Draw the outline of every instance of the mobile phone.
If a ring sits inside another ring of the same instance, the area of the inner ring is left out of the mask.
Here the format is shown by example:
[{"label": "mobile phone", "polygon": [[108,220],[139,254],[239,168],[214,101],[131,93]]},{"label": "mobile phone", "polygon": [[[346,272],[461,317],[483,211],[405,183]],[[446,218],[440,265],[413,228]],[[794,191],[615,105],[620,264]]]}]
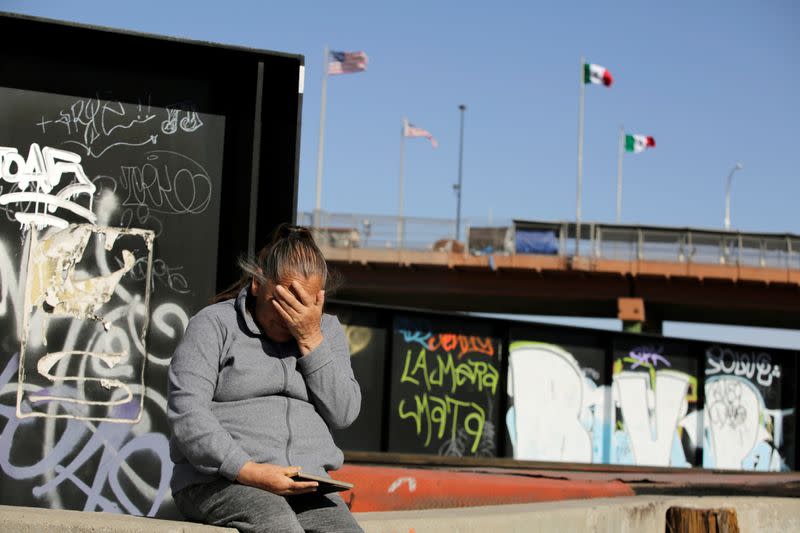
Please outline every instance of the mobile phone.
[{"label": "mobile phone", "polygon": [[349,490],[353,488],[353,484],[326,477],[303,473],[301,471],[290,478],[296,481],[302,481],[300,482],[311,481],[318,482],[318,486],[315,492],[324,494],[332,492],[336,492]]}]

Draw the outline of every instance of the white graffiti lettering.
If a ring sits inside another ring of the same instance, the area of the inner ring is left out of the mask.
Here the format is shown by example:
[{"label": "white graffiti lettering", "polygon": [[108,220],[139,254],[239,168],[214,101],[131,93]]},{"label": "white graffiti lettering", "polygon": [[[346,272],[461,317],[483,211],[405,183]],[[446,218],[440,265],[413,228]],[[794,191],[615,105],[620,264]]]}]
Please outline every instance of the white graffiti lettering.
[{"label": "white graffiti lettering", "polygon": [[753,385],[746,380],[734,377],[710,378],[705,386],[706,396],[706,421],[711,424],[710,441],[717,468],[741,469],[744,458],[749,454],[756,444],[760,427],[758,418],[763,409],[760,403],[760,395]]},{"label": "white graffiti lettering", "polygon": [[763,352],[740,352],[730,348],[718,346],[712,346],[706,352],[708,367],[705,375],[728,374],[745,377],[752,380],[754,376],[759,384],[766,387],[771,386],[773,379],[781,377],[781,366],[772,363],[770,354]]},{"label": "white graffiti lettering", "polygon": [[[19,430],[37,422],[31,419],[18,419],[12,407],[0,404],[0,419],[6,420],[0,435],[0,470],[12,479],[23,480],[45,477],[45,481],[32,489],[33,496],[40,499],[47,494],[57,500],[57,490],[66,480],[86,496],[84,511],[100,510],[106,512],[154,516],[169,495],[169,481],[172,469],[167,439],[163,434],[151,432],[133,436],[129,426],[105,422],[96,426],[84,420],[79,420],[84,413],[76,412],[66,421],[66,425],[57,440],[50,446],[46,445],[41,458],[33,464],[19,465],[13,462],[11,456],[12,445]],[[144,480],[128,463],[134,454],[147,454],[154,458],[160,466],[158,480],[155,488]],[[11,357],[0,375],[0,394],[7,394],[16,389],[9,383],[17,368],[18,356]],[[79,473],[91,462],[98,452],[102,452],[91,485],[83,481]],[[151,502],[149,509],[142,510],[133,503],[129,495],[132,488]],[[54,429],[55,422],[52,418],[44,421],[46,434]],[[101,495],[109,485],[116,502]],[[121,472],[127,477],[128,483],[120,483]],[[72,457],[64,467],[60,464]],[[79,411],[82,406],[75,406]]]},{"label": "white graffiti lettering", "polygon": [[150,111],[150,105],[126,106],[120,101],[105,101],[97,98],[79,99],[69,106],[60,110],[57,118],[42,117],[36,125],[42,128],[42,134],[47,133],[51,124],[60,125],[68,136],[79,136],[81,140],[71,139],[63,142],[79,146],[87,157],[99,158],[109,150],[119,146],[140,146],[148,144],[157,144],[158,134],[141,133],[141,140],[131,142],[125,141],[112,142],[115,135],[151,121],[157,116]]},{"label": "white graffiti lettering", "polygon": [[[19,204],[20,208],[14,215],[15,219],[23,225],[35,224],[39,228],[50,226],[65,228],[68,221],[52,214],[59,209],[69,211],[92,223],[96,222],[96,217],[92,211],[92,196],[95,191],[95,186],[87,177],[80,163],[82,159],[77,154],[49,147],[41,148],[34,142],[30,147],[27,159],[23,158],[15,148],[0,147],[0,180],[13,185],[9,192],[0,193],[0,205]],[[88,208],[71,200],[79,195],[86,195],[90,201]],[[53,192],[61,184],[62,176],[72,174],[75,181]]]},{"label": "white graffiti lettering", "polygon": [[592,462],[592,446],[590,436],[581,423],[580,416],[585,400],[584,376],[572,355],[556,346],[541,344],[534,344],[513,349],[510,356],[509,383],[509,395],[514,397],[515,437],[512,441],[515,458],[536,460]]},{"label": "white graffiti lettering", "polygon": [[666,466],[670,465],[670,453],[676,427],[681,419],[687,415],[687,403],[685,398],[689,385],[689,380],[687,374],[666,370],[660,370],[655,373],[655,383],[651,390],[649,373],[624,371],[614,377],[614,384],[635,461],[639,465]]},{"label": "white graffiti lettering", "polygon": [[123,207],[143,207],[153,212],[168,214],[199,214],[204,212],[210,203],[213,191],[210,177],[202,166],[190,158],[176,152],[160,151],[147,152],[148,163],[141,166],[125,166],[121,168],[122,176],[121,187],[127,191],[127,196],[122,202]]},{"label": "white graffiti lettering", "polygon": [[161,132],[167,135],[171,135],[177,132],[179,127],[183,132],[192,133],[203,126],[203,122],[196,111],[190,106],[172,107],[166,107],[167,119],[161,123]]},{"label": "white graffiti lettering", "polygon": [[[767,409],[759,388],[769,375],[780,377],[772,367],[754,365],[740,367],[741,376],[733,375],[737,370],[735,352],[713,347],[707,353],[717,356],[716,365],[709,363],[708,372],[722,374],[709,377],[705,385],[705,409],[689,411],[689,402],[695,401],[696,381],[688,374],[670,369],[655,370],[654,364],[658,359],[626,356],[619,361],[630,364],[641,363],[648,371],[620,370],[614,375],[611,388],[594,384],[572,355],[558,346],[525,341],[512,343],[509,356],[508,392],[513,404],[505,418],[515,458],[566,461],[586,461],[644,465],[689,466],[686,451],[703,448],[703,467],[744,470],[783,471],[787,466],[781,454],[785,416],[794,416],[794,409]],[[622,415],[618,421],[610,405],[612,401]],[[682,444],[679,430],[684,431],[688,440]],[[593,443],[590,452],[585,451],[587,438]],[[637,350],[637,354],[662,352]]]}]

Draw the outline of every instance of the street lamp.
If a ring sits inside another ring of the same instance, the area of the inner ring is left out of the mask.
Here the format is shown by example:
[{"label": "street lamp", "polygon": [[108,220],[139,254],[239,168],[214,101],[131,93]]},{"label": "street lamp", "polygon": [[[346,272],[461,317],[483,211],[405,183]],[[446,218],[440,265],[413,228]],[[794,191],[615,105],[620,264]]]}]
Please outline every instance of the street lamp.
[{"label": "street lamp", "polygon": [[724,228],[726,231],[730,229],[730,193],[732,178],[734,173],[738,170],[743,169],[743,165],[740,163],[738,161],[730,172],[727,178],[726,185],[725,208]]}]

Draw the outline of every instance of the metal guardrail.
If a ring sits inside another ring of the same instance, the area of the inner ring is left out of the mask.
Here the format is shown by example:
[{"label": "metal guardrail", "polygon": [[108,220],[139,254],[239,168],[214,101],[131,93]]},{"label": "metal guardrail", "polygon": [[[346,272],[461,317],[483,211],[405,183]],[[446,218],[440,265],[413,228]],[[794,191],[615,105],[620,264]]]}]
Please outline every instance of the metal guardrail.
[{"label": "metal guardrail", "polygon": [[[456,243],[453,239],[455,233],[455,220],[447,219],[357,214],[345,214],[320,212],[316,224],[312,213],[299,213],[298,224],[316,227],[315,236],[321,244],[338,247],[452,251],[476,254],[511,254],[520,253],[523,234],[549,244],[534,253],[574,257],[576,246],[576,225],[568,222],[500,221],[488,224],[486,220],[464,219],[461,234],[467,236],[466,242]],[[652,261],[709,264],[800,270],[800,236],[791,234],[756,234],[698,229],[649,226],[628,226],[609,224],[582,224],[580,239],[580,255],[587,258],[626,261]]]},{"label": "metal guardrail", "polygon": [[[320,243],[337,247],[345,247],[420,250],[444,249],[450,251],[456,232],[456,219],[412,217],[402,217],[370,214],[342,213],[330,213],[322,211],[317,216],[318,220],[315,225],[314,213],[304,212],[298,214],[297,224],[317,228],[316,234]],[[462,219],[461,228],[461,235],[467,235],[470,227],[476,225],[487,226],[487,219]],[[498,226],[510,226],[511,220],[498,221]]]},{"label": "metal guardrail", "polygon": [[800,235],[752,234],[704,230],[639,227],[622,227],[610,225],[594,225],[592,229],[589,247],[594,258],[629,261],[653,261],[728,265],[796,270],[800,270]]}]

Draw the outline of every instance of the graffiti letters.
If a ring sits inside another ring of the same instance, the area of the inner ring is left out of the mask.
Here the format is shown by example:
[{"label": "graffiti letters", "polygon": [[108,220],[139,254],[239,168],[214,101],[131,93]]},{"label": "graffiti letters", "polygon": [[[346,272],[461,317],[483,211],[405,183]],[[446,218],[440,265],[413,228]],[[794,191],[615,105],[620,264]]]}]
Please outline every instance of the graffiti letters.
[{"label": "graffiti letters", "polygon": [[[10,478],[19,480],[30,479],[46,476],[45,481],[33,488],[33,495],[38,498],[47,495],[56,497],[55,491],[66,482],[86,496],[84,511],[125,512],[138,515],[154,516],[167,496],[172,467],[167,440],[163,434],[148,432],[136,436],[131,434],[128,426],[104,422],[96,426],[84,420],[79,422],[80,414],[67,420],[65,428],[53,446],[44,446],[43,456],[35,464],[19,465],[12,460],[11,448],[17,434],[38,423],[30,419],[18,419],[13,408],[0,404],[0,416],[5,422],[0,438],[0,468]],[[159,467],[159,476],[155,487],[140,477],[128,462],[134,459],[135,454],[148,456],[157,460]],[[9,383],[17,368],[18,358],[14,356],[10,358],[0,377],[0,391],[10,391]],[[100,452],[100,462],[90,484],[83,481],[79,472]],[[133,503],[131,491],[153,502],[143,511]],[[101,494],[108,485],[117,502],[105,497]],[[43,424],[54,425],[54,420],[46,420]],[[121,473],[127,478],[126,483],[121,483]]]},{"label": "graffiti letters", "polygon": [[[96,217],[91,208],[91,202],[95,187],[86,175],[80,163],[82,159],[77,154],[49,147],[41,149],[38,144],[32,143],[26,160],[15,148],[0,147],[0,179],[14,186],[8,191],[0,195],[0,205],[16,204],[21,207],[14,214],[15,219],[22,224],[34,224],[39,227],[52,226],[63,228],[67,227],[67,221],[52,214],[58,209],[69,211],[90,222],[96,222]],[[85,207],[71,200],[78,195],[86,195],[89,199],[89,208]],[[61,183],[62,177],[72,174],[75,182],[55,190]]]},{"label": "graffiti letters", "polygon": [[211,181],[205,169],[195,161],[181,154],[165,151],[151,151],[147,153],[148,163],[141,166],[122,166],[122,188],[128,191],[122,203],[123,207],[142,206],[154,212],[169,214],[198,214],[204,212],[211,200],[212,192]]},{"label": "graffiti letters", "polygon": [[590,435],[580,419],[587,395],[584,376],[572,355],[556,346],[533,343],[521,343],[512,346],[510,358],[509,383],[509,395],[513,397],[514,407],[510,414],[509,426],[514,428],[512,440],[515,458],[532,460],[592,462],[592,445]]},{"label": "graffiti letters", "polygon": [[174,106],[166,108],[167,115],[167,119],[161,123],[161,132],[167,135],[171,135],[177,132],[179,128],[183,131],[188,133],[192,133],[203,126],[203,122],[196,111],[190,104],[186,106]]},{"label": "graffiti letters", "polygon": [[460,359],[469,354],[480,354],[490,356],[495,356],[495,349],[492,337],[469,336],[458,334],[446,333],[434,334],[429,332],[425,333],[418,331],[400,330],[404,337],[405,342],[410,343],[417,343],[431,351],[436,351],[441,350],[446,352],[453,353]]},{"label": "graffiti letters", "polygon": [[687,403],[685,398],[690,385],[689,377],[684,373],[666,370],[656,371],[656,379],[651,392],[650,375],[646,373],[625,371],[613,377],[617,391],[619,404],[624,420],[624,424],[636,465],[669,466],[675,431],[680,421],[687,413]]},{"label": "graffiti letters", "polygon": [[[152,261],[152,278],[158,281],[160,285],[165,287],[178,294],[186,294],[191,292],[188,281],[182,273],[184,266],[170,266],[162,259],[159,258]],[[131,280],[137,281],[146,280],[148,264],[148,257],[140,257],[136,261],[131,269],[129,274]],[[122,258],[115,258],[116,263],[120,268],[124,264]]]},{"label": "graffiti letters", "polygon": [[497,341],[491,338],[453,333],[436,333],[409,328],[396,330],[402,337],[402,358],[395,361],[398,385],[403,392],[395,405],[400,420],[412,422],[420,443],[427,449],[450,456],[473,455],[491,456],[496,454],[495,428],[492,419],[492,407],[498,391],[500,373],[497,367]]},{"label": "graffiti letters", "polygon": [[[212,191],[210,178],[203,167],[188,157],[173,152],[161,151],[152,151],[147,154],[148,163],[140,167],[122,167],[122,187],[128,190],[128,194],[123,202],[122,206],[145,206],[155,212],[170,214],[198,214],[203,212],[210,203]],[[170,158],[173,165],[170,170]],[[178,160],[178,164],[173,164]]]},{"label": "graffiti letters", "polygon": [[642,346],[630,350],[628,357],[624,359],[627,362],[632,363],[631,370],[641,367],[650,367],[657,368],[659,364],[663,365],[667,367],[671,367],[671,363],[662,355],[663,347]]},{"label": "graffiti letters", "polygon": [[413,419],[417,435],[425,434],[425,446],[430,445],[433,434],[440,440],[445,437],[445,431],[450,430],[451,439],[456,439],[458,430],[462,428],[472,439],[470,450],[473,454],[478,449],[486,420],[485,410],[475,402],[468,402],[459,400],[448,395],[442,397],[425,393],[414,395],[413,405],[407,407],[405,398],[400,401],[398,412],[401,419]]},{"label": "graffiti letters", "polygon": [[779,365],[773,365],[770,354],[762,352],[740,352],[733,349],[719,346],[712,346],[706,351],[707,363],[706,375],[728,374],[736,376],[741,376],[751,380],[755,377],[759,385],[768,387],[772,385],[773,379],[781,377],[781,369]]},{"label": "graffiti letters", "polygon": [[761,395],[756,386],[749,380],[738,376],[720,375],[708,379],[705,386],[706,396],[705,422],[708,429],[706,438],[712,460],[704,459],[704,466],[728,469],[781,470],[786,468],[779,452],[783,437],[783,417],[794,413],[794,409],[782,410],[774,410],[766,409]]},{"label": "graffiti letters", "polygon": [[703,467],[745,470],[779,471],[787,468],[782,452],[784,417],[794,416],[794,409],[766,408],[761,388],[779,384],[780,368],[767,354],[757,352],[741,354],[731,349],[713,345],[707,351],[705,407],[698,410],[697,377],[673,368],[655,369],[656,365],[672,366],[662,349],[636,348],[615,361],[611,386],[597,386],[570,353],[557,346],[520,340],[511,345],[508,382],[512,405],[505,419],[516,459],[606,462],[624,464],[672,466],[691,466],[692,450],[702,449]]},{"label": "graffiti letters", "polygon": [[[100,158],[106,151],[119,146],[140,146],[148,144],[157,144],[158,135],[147,132],[145,128],[135,128],[148,123],[156,117],[149,105],[125,106],[121,101],[105,101],[98,98],[78,99],[70,105],[58,111],[56,118],[43,116],[37,124],[45,134],[52,126],[56,126],[69,137],[77,137],[81,140],[69,139],[63,143],[78,145],[87,157]],[[114,137],[123,132],[135,129],[140,138],[133,141],[115,141]]]},{"label": "graffiti letters", "polygon": [[433,368],[429,368],[426,349],[421,349],[416,357],[412,357],[412,351],[408,350],[405,360],[401,381],[424,387],[429,392],[433,386],[449,388],[451,393],[455,393],[466,384],[476,387],[478,391],[489,390],[494,394],[499,380],[499,374],[496,368],[484,361],[469,360],[456,365],[451,354],[443,358],[441,354],[436,354],[436,364]]}]

